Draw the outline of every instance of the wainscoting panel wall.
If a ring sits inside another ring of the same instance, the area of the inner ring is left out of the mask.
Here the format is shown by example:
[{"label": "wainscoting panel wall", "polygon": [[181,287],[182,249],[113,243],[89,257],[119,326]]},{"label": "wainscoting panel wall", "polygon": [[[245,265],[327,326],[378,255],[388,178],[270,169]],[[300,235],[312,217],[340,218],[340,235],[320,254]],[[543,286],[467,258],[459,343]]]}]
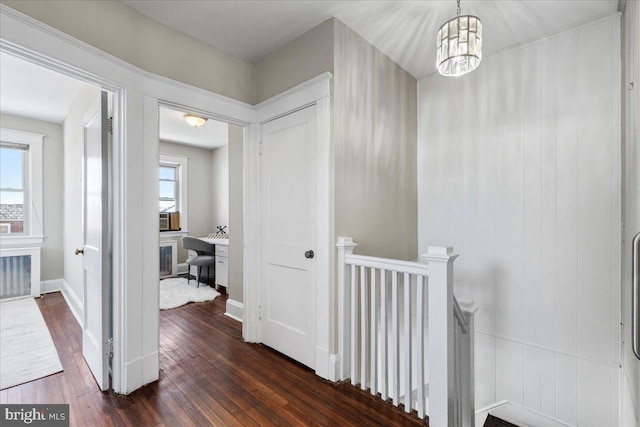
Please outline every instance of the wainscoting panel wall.
[{"label": "wainscoting panel wall", "polygon": [[483,60],[478,70],[461,78],[427,77],[419,83],[418,187],[419,249],[423,254],[429,246],[452,246],[460,256],[456,261],[455,293],[459,298],[472,299],[479,308],[476,317],[476,409],[505,400],[543,417],[572,425],[617,425],[619,392],[621,203],[620,198],[620,21],[617,14]]}]

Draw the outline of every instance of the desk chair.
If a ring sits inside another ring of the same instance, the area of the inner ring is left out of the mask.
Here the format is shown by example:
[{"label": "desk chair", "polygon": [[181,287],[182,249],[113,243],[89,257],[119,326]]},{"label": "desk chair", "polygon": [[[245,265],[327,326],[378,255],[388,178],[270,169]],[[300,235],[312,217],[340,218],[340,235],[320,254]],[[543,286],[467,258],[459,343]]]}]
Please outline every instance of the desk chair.
[{"label": "desk chair", "polygon": [[[202,267],[207,266],[207,279],[210,275],[210,267],[214,265],[215,261],[215,245],[206,242],[200,239],[188,236],[183,236],[182,241],[183,249],[195,251],[197,255],[189,258],[185,263],[189,266],[197,266],[197,272],[196,278],[197,282],[197,286],[199,288],[201,271]],[[190,284],[190,275],[189,273],[188,278]]]}]

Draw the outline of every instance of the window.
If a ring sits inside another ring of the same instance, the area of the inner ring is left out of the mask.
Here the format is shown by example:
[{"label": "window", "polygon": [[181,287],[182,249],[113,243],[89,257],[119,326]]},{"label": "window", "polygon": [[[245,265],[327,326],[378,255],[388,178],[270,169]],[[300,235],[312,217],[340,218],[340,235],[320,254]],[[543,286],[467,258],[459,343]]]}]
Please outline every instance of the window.
[{"label": "window", "polygon": [[3,245],[14,243],[19,244],[29,243],[38,244],[43,243],[43,197],[42,153],[43,135],[7,129],[0,129],[0,233]]},{"label": "window", "polygon": [[180,219],[181,233],[184,234],[188,233],[187,198],[187,167],[188,159],[185,157],[161,154],[159,166],[159,213],[167,213],[180,212]]},{"label": "window", "polygon": [[5,234],[24,234],[26,224],[25,200],[28,196],[27,188],[28,180],[26,179],[28,171],[28,145],[21,145],[3,142],[0,141],[0,233]]},{"label": "window", "polygon": [[179,192],[177,179],[179,166],[171,165],[160,165],[159,193],[159,212],[179,212],[178,203],[178,196]]}]

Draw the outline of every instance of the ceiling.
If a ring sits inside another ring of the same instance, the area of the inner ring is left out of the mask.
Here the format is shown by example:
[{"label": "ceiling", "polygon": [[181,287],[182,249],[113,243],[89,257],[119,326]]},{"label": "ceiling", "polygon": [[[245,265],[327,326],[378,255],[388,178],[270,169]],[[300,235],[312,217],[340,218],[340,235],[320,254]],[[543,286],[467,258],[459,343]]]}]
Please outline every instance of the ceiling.
[{"label": "ceiling", "polygon": [[62,123],[83,83],[79,81],[61,74],[4,53],[0,53],[0,112],[13,115],[32,118],[57,123]]},{"label": "ceiling", "polygon": [[[154,20],[250,62],[256,63],[322,22],[334,16],[347,25],[414,76],[419,78],[435,72],[435,36],[441,24],[456,15],[455,0],[391,1],[315,1],[311,0],[283,1],[262,0],[258,1],[150,0],[122,0],[126,4],[133,7]],[[462,14],[474,14],[482,20],[484,33],[483,53],[485,57],[508,47],[542,38],[547,35],[617,10],[619,0],[461,0]]]},{"label": "ceiling", "polygon": [[[0,112],[8,114],[56,123],[63,123],[78,92],[85,83],[67,76],[5,53],[0,53]],[[188,125],[183,116],[183,112],[160,108],[160,139],[172,142],[210,149],[226,145],[228,141],[228,124],[210,119],[203,125],[197,128]]]},{"label": "ceiling", "polygon": [[161,140],[180,144],[184,144],[207,149],[214,149],[228,144],[228,131],[229,125],[226,123],[210,119],[204,124],[196,128],[188,124],[184,118],[184,112],[174,110],[166,108],[160,108],[159,120],[160,124],[159,132]]},{"label": "ceiling", "polygon": [[[311,0],[279,1],[125,0],[124,3],[134,7],[153,19],[248,61],[255,63],[330,17],[335,16],[353,29],[415,77],[419,78],[435,72],[435,35],[440,25],[456,14],[454,0],[392,1],[315,1]],[[511,46],[542,38],[547,35],[617,10],[619,0],[462,0],[462,14],[475,14],[482,20],[484,29],[483,52],[485,57]],[[58,123],[63,122],[83,82],[0,52],[0,112]],[[187,125],[182,117],[183,113],[162,109],[160,135],[163,140],[210,148],[226,144],[229,132],[226,124],[210,120],[198,129]]]}]

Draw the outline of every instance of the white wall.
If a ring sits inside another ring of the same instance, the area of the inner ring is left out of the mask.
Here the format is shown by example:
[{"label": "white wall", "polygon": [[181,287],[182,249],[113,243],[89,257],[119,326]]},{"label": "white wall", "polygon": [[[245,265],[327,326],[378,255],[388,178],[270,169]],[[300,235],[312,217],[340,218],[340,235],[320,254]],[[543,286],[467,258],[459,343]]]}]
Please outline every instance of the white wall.
[{"label": "white wall", "polygon": [[428,246],[453,246],[460,257],[455,264],[455,295],[472,300],[480,307],[476,315],[476,409],[503,400],[572,425],[617,425],[619,392],[620,250],[620,82],[619,17],[612,17],[500,55],[484,59],[478,70],[462,78],[428,77],[419,83],[418,169],[419,251],[426,252]]},{"label": "white wall", "polygon": [[416,127],[416,81],[413,77],[347,26],[335,19],[335,73],[333,81],[333,143],[335,155],[335,236],[351,236],[358,244],[357,254],[412,260],[417,257]]},{"label": "white wall", "polygon": [[43,146],[43,190],[44,240],[41,253],[41,280],[54,280],[63,278],[63,207],[61,203],[63,199],[63,130],[60,124],[6,114],[0,114],[0,127],[45,135]]},{"label": "white wall", "polygon": [[229,229],[230,236],[229,249],[229,298],[238,302],[243,302],[243,256],[244,252],[243,205],[243,163],[244,159],[243,154],[244,128],[236,125],[229,125]]},{"label": "white wall", "polygon": [[[625,159],[623,181],[624,188],[623,219],[625,225],[622,258],[623,269],[622,280],[622,299],[624,329],[623,340],[624,351],[623,362],[622,425],[640,427],[640,362],[633,353],[631,335],[631,245],[633,237],[640,231],[640,87],[640,9],[640,3],[636,1],[627,1],[623,19],[623,79],[624,109],[623,158]],[[630,82],[634,82],[634,89],[630,90]]]},{"label": "white wall", "polygon": [[72,105],[63,124],[64,144],[64,197],[63,201],[64,211],[63,232],[64,278],[79,301],[83,301],[83,262],[81,256],[75,256],[74,252],[76,248],[82,248],[84,244],[82,227],[83,221],[83,212],[81,202],[83,198],[82,174],[84,135],[83,116],[99,94],[100,88],[86,85],[81,88]]},{"label": "white wall", "polygon": [[108,0],[94,1],[59,0],[53,2],[46,0],[3,0],[2,3],[142,69],[171,79],[183,82],[249,103],[255,103],[256,97],[255,66],[185,34],[154,21],[136,10],[119,1]]},{"label": "white wall", "polygon": [[211,175],[211,210],[210,228],[211,232],[217,232],[217,226],[226,226],[226,232],[230,231],[229,222],[229,145],[217,148],[211,151],[211,161],[210,165]]}]

